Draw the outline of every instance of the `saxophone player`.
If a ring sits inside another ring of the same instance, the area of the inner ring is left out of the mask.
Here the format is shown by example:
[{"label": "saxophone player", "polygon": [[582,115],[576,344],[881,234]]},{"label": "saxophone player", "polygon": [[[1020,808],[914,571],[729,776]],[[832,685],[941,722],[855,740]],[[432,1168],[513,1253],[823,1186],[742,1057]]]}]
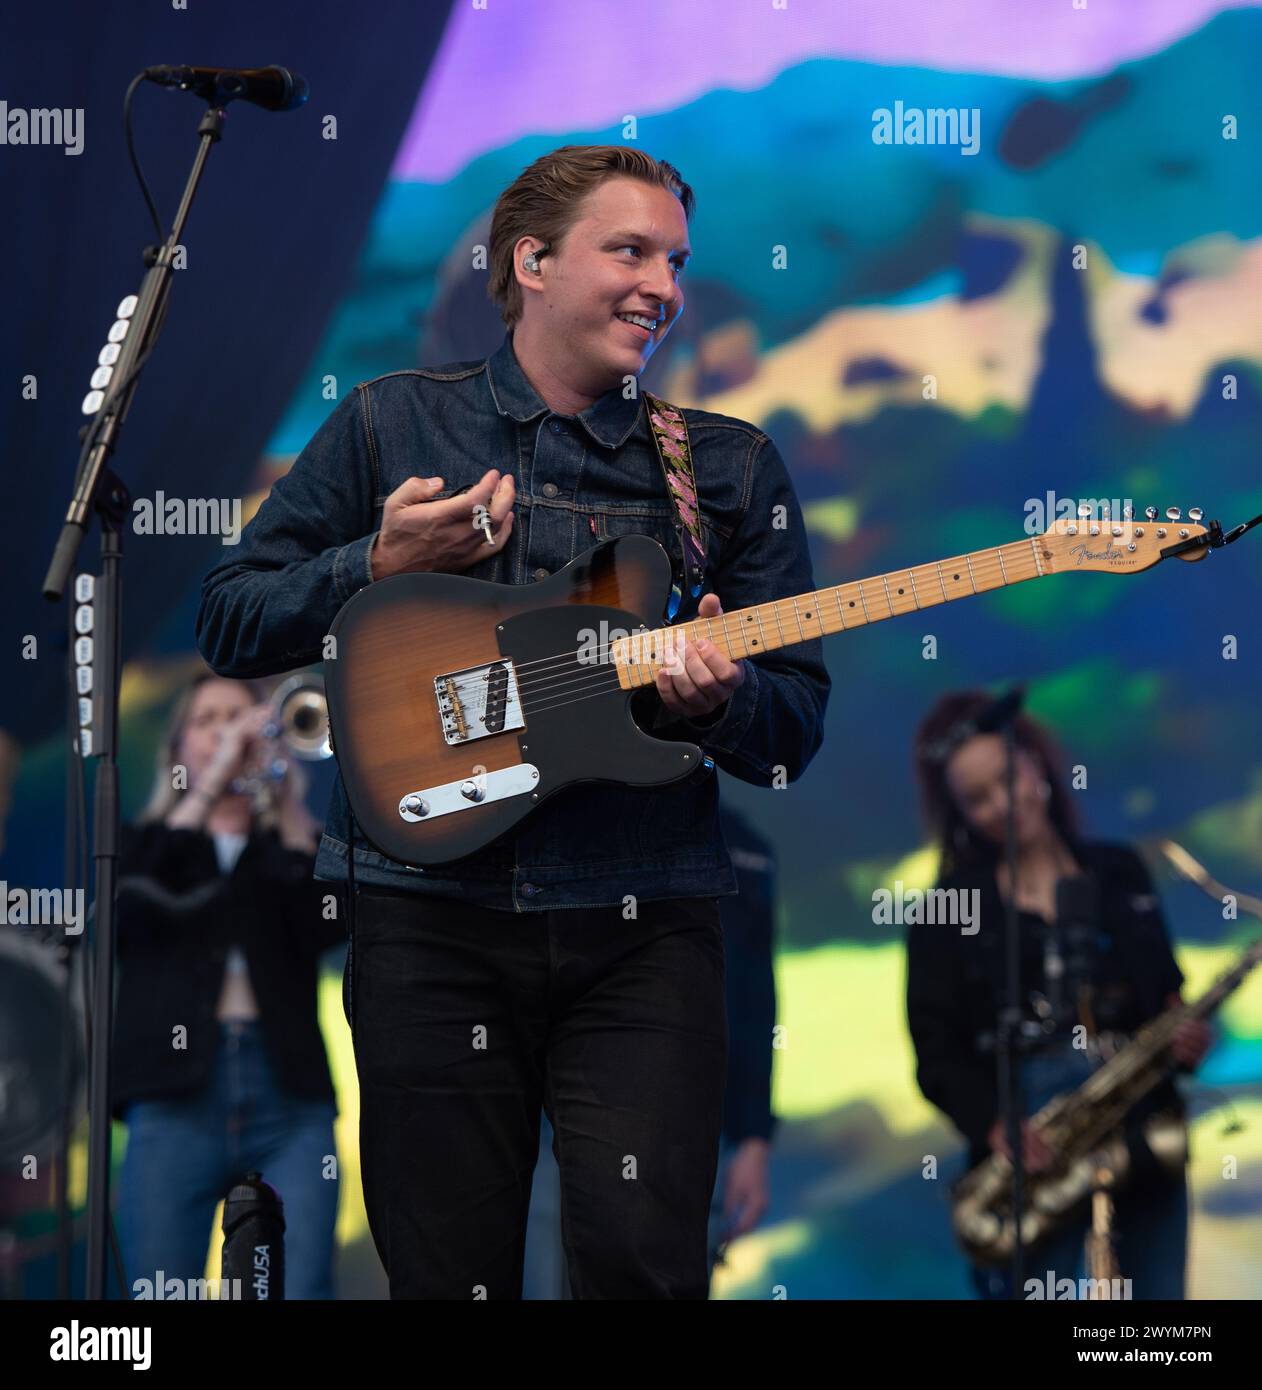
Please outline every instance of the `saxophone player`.
[{"label": "saxophone player", "polygon": [[[1004,924],[1006,900],[1015,896],[1020,944],[1020,1001],[1027,1044],[1019,1050],[1023,1115],[1030,1116],[1053,1097],[1077,1089],[1094,1065],[1081,1039],[1128,1035],[1166,1008],[1179,1005],[1183,976],[1175,961],[1154,885],[1139,855],[1127,845],[1086,840],[1080,832],[1056,748],[1048,732],[1024,714],[1014,715],[1016,859],[1015,891],[1009,882],[1004,850],[1007,815],[1005,739],[994,728],[997,702],[982,691],[943,696],[924,719],[917,733],[916,762],[922,809],[940,853],[939,887],[975,894],[974,935],[943,925],[914,924],[908,934],[907,1012],[921,1091],[968,1141],[970,1169],[994,1151],[1009,1155],[1000,1111],[994,1043],[997,1016],[1004,1000]],[[1163,1166],[1145,1140],[1145,1126],[1157,1115],[1168,1125],[1185,1126],[1185,1107],[1171,1078],[1132,1109],[1123,1130],[1130,1156],[1130,1180],[1116,1196],[1114,1235],[1118,1263],[1136,1298],[1183,1298],[1187,1220],[1186,1156]],[[1029,1270],[1079,1278],[1088,1217],[1087,1211],[1029,1250]],[[1213,1037],[1208,1024],[1190,1019],[1177,1029],[1170,1055],[1180,1069],[1193,1070],[1203,1058]],[[1032,1175],[1053,1166],[1054,1154],[1027,1119],[1022,1126],[1025,1167]],[[971,1270],[974,1288],[983,1299],[1009,1296],[1009,1270],[977,1268]],[[1075,900],[1060,887],[1066,879],[1086,893],[1094,908],[1059,921],[1057,908]]]}]

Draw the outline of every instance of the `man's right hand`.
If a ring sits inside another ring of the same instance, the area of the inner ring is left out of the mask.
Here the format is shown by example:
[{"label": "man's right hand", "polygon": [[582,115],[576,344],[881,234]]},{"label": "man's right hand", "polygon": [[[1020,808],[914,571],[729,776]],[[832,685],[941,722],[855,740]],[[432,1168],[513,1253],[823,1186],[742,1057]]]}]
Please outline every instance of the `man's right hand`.
[{"label": "man's right hand", "polygon": [[[512,531],[515,488],[513,476],[490,469],[474,487],[439,501],[430,500],[444,486],[442,478],[409,478],[386,499],[381,529],[371,552],[371,569],[374,582],[399,573],[435,571],[458,573],[502,549]],[[474,527],[474,510],[479,504],[487,508],[494,541],[488,545],[484,530]]]},{"label": "man's right hand", "polygon": [[[1030,1119],[1022,1120],[1024,1168],[1031,1173],[1041,1172],[1051,1167],[1054,1161],[1054,1154],[1038,1130],[1032,1127]],[[987,1137],[992,1150],[1002,1154],[1011,1160],[1011,1151],[1008,1143],[1005,1123],[1001,1117],[992,1126]]]}]

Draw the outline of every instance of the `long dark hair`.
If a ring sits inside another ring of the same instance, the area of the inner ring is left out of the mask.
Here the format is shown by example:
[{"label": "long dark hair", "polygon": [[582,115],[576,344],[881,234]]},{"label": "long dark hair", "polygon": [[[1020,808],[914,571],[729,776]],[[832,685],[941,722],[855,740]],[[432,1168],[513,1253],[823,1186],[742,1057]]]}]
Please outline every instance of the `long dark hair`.
[{"label": "long dark hair", "polygon": [[[951,754],[977,732],[975,725],[978,717],[994,705],[996,697],[980,689],[948,693],[939,699],[920,723],[915,736],[914,755],[923,818],[940,851],[939,880],[945,880],[958,873],[997,862],[1000,847],[976,833],[957,805],[945,776]],[[1051,733],[1027,715],[1019,712],[1012,721],[1015,745],[1034,757],[1051,789],[1048,805],[1048,818],[1072,852],[1081,844],[1079,821],[1064,774],[1062,755]]]}]

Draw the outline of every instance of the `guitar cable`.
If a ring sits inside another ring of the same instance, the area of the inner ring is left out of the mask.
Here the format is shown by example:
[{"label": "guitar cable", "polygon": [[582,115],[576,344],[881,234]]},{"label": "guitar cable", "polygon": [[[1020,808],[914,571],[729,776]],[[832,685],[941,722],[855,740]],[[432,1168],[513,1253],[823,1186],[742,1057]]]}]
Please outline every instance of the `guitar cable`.
[{"label": "guitar cable", "polygon": [[348,1025],[351,1032],[353,1050],[355,1041],[353,1002],[353,966],[356,895],[354,864],[354,854],[356,827],[356,818],[348,796],[347,803],[349,818],[349,834],[347,876],[348,902],[347,912],[348,918],[348,951],[346,971],[346,1009]]}]

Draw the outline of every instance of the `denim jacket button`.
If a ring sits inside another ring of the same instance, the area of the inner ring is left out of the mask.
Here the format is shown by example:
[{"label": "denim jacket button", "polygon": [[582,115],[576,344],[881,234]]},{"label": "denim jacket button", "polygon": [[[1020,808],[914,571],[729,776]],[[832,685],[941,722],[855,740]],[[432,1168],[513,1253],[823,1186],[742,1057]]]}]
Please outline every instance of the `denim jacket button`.
[{"label": "denim jacket button", "polygon": [[562,432],[563,427],[560,422],[556,420],[552,420],[550,423],[550,428],[552,432],[558,434]]},{"label": "denim jacket button", "polygon": [[555,498],[558,494],[559,489],[555,483],[550,482],[543,484],[542,491],[543,495],[548,498]]},{"label": "denim jacket button", "polygon": [[521,891],[523,895],[529,897],[534,895],[538,890],[537,886],[531,883],[524,883],[521,887]]},{"label": "denim jacket button", "polygon": [[546,567],[538,567],[533,572],[533,577],[537,580],[541,580],[547,578],[550,572]]}]

